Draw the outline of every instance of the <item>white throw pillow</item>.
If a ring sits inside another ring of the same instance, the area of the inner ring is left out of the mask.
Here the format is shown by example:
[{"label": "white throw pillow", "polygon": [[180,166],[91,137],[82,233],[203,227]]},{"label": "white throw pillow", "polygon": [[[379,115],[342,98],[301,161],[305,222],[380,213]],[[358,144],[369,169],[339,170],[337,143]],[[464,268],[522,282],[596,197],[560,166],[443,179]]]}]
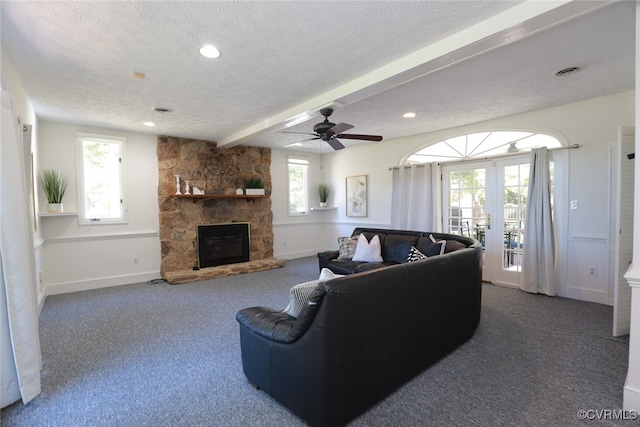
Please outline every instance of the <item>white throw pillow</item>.
[{"label": "white throw pillow", "polygon": [[321,271],[319,278],[319,282],[322,282],[330,280],[336,278],[345,276],[343,275],[334,273],[334,272],[327,268],[323,268]]},{"label": "white throw pillow", "polygon": [[365,234],[360,234],[356,247],[354,255],[352,259],[353,261],[368,262],[382,262],[383,260],[381,253],[381,246],[380,239],[378,235],[374,235],[374,236],[369,243],[364,235]]}]

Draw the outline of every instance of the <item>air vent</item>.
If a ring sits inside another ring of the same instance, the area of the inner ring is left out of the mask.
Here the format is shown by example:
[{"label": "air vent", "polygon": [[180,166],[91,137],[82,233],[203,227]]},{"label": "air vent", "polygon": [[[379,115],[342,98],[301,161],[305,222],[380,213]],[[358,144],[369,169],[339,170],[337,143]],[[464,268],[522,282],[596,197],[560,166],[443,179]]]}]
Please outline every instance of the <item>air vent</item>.
[{"label": "air vent", "polygon": [[172,111],[172,110],[167,108],[155,107],[157,108],[153,108],[153,111],[164,114],[165,113],[171,113]]}]

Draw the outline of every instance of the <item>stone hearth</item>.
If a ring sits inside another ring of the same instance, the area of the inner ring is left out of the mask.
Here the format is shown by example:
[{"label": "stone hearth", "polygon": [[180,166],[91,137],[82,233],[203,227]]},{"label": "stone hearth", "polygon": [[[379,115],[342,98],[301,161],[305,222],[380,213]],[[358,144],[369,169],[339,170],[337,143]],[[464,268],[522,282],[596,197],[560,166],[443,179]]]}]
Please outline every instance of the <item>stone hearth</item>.
[{"label": "stone hearth", "polygon": [[163,276],[166,281],[171,284],[181,284],[221,277],[280,268],[284,266],[284,261],[274,258],[252,261],[244,263],[238,263],[221,266],[205,268],[198,270],[190,270],[166,272]]},{"label": "stone hearth", "polygon": [[[258,177],[264,181],[266,194],[271,195],[271,177],[270,172],[271,150],[267,148],[242,146],[218,149],[215,142],[160,136],[158,140],[157,151],[159,171],[159,184],[158,193],[161,252],[161,275],[170,283],[182,283],[216,277],[282,267],[283,262],[273,258],[273,239],[271,197],[253,198],[208,198],[200,196],[196,198],[176,197],[176,175],[181,175],[181,188],[183,192],[187,179],[191,188],[196,187],[205,191],[205,195],[235,195],[237,188],[243,188],[247,178]],[[234,222],[249,222],[251,227],[250,262],[192,270],[198,265],[197,252],[197,225],[209,224],[233,223]]]}]

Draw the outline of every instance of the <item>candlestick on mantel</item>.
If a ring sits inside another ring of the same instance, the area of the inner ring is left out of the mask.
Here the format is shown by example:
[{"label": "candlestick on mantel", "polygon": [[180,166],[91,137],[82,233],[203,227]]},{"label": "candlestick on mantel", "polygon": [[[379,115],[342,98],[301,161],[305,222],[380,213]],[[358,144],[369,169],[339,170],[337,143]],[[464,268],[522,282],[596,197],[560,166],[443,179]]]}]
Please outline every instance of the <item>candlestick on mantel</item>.
[{"label": "candlestick on mantel", "polygon": [[176,195],[180,195],[182,194],[180,190],[180,175],[175,175],[176,181]]}]

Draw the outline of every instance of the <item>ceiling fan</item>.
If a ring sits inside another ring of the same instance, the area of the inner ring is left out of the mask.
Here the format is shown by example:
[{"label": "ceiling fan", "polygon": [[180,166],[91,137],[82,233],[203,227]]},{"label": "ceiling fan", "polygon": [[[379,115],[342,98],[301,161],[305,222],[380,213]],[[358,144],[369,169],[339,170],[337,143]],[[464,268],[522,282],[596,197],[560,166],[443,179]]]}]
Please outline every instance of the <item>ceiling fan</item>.
[{"label": "ceiling fan", "polygon": [[346,147],[337,139],[354,139],[370,141],[381,141],[384,137],[377,135],[349,134],[344,134],[343,132],[354,127],[355,126],[345,123],[336,124],[329,122],[328,117],[332,115],[333,109],[328,107],[320,109],[320,113],[325,117],[324,121],[317,124],[313,127],[314,133],[294,132],[281,132],[284,133],[290,133],[312,135],[315,137],[287,145],[284,147],[288,147],[299,143],[300,142],[320,139],[327,143],[335,150],[339,150]]}]

